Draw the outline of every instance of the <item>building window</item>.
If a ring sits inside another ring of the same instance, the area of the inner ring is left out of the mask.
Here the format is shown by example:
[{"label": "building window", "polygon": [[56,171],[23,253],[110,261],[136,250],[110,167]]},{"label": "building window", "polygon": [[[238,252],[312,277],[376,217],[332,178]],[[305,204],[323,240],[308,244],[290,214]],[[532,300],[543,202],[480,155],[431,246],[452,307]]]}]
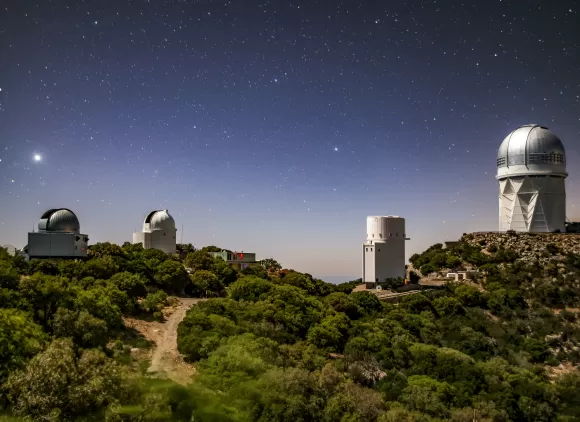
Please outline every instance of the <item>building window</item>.
[{"label": "building window", "polygon": [[368,252],[368,248],[365,248],[366,252]]},{"label": "building window", "polygon": [[377,282],[380,280],[377,278],[374,280]]},{"label": "building window", "polygon": [[373,249],[373,248],[370,249],[372,253]]},{"label": "building window", "polygon": [[381,232],[379,235],[380,238],[383,238],[383,234]]},{"label": "building window", "polygon": [[389,233],[389,237],[392,237],[392,233]]},{"label": "building window", "polygon": [[380,248],[379,247],[378,252],[380,252]]}]

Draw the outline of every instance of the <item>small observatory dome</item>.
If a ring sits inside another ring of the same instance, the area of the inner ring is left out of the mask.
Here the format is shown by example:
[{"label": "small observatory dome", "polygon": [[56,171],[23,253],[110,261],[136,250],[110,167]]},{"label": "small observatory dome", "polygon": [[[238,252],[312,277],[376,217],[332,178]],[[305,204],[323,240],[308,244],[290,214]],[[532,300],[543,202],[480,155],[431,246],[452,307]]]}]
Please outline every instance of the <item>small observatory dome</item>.
[{"label": "small observatory dome", "polygon": [[566,166],[566,156],[564,147],[560,139],[547,128],[536,124],[528,124],[520,127],[511,132],[503,141],[499,148],[497,157],[498,179],[514,175],[545,175],[552,174],[567,177]]},{"label": "small observatory dome", "polygon": [[80,223],[75,213],[68,209],[63,208],[61,209],[52,209],[45,212],[41,217],[38,227],[41,231],[61,232],[72,233],[80,233]]},{"label": "small observatory dome", "polygon": [[157,210],[149,213],[145,219],[143,227],[143,231],[152,231],[161,230],[167,232],[176,231],[175,219],[169,214],[168,210]]}]

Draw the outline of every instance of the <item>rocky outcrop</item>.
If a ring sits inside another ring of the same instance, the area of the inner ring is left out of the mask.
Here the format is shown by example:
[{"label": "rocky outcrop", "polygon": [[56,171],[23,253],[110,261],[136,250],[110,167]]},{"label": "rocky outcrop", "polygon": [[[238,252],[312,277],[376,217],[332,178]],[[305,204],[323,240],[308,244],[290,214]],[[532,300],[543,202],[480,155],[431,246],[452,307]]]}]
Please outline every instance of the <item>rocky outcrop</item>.
[{"label": "rocky outcrop", "polygon": [[580,254],[580,234],[562,233],[508,233],[486,232],[477,232],[475,233],[465,234],[460,240],[474,246],[482,248],[483,254],[490,254],[501,248],[513,251],[517,253],[520,261],[531,263],[537,261],[540,265],[546,264],[552,260],[563,261],[568,253]]}]

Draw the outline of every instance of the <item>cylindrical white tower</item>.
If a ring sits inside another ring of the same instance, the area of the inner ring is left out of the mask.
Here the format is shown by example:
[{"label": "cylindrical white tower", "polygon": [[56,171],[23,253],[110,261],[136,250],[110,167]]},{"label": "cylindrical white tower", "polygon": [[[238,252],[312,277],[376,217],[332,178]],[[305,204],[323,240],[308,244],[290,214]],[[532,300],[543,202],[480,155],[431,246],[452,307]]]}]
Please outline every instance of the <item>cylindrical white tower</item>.
[{"label": "cylindrical white tower", "polygon": [[566,197],[565,192],[565,178],[567,178],[565,149],[560,139],[545,127],[533,124],[522,126],[510,133],[503,141],[498,151],[496,178],[499,182],[499,231],[511,230],[526,232],[565,232]]},{"label": "cylindrical white tower", "polygon": [[405,238],[405,219],[397,216],[369,216],[367,219],[367,241],[384,241],[389,238],[395,237],[396,238],[400,237]]},{"label": "cylindrical white tower", "polygon": [[369,216],[367,219],[367,239],[363,246],[362,256],[363,260],[362,276],[363,282],[369,284],[384,283],[390,279],[399,278],[405,278],[406,271],[405,266],[405,242],[406,238],[405,227],[405,219],[397,216]]}]

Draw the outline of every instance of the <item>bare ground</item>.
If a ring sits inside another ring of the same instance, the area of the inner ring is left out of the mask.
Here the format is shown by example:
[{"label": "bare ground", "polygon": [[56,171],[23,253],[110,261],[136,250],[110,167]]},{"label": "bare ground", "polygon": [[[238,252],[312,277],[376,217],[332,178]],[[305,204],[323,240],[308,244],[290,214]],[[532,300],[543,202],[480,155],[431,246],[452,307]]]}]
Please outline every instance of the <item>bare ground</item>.
[{"label": "bare ground", "polygon": [[191,377],[195,372],[195,368],[184,361],[182,356],[177,350],[177,328],[179,324],[183,319],[188,309],[193,305],[201,300],[192,298],[179,298],[179,303],[174,307],[165,309],[163,313],[166,315],[166,320],[162,323],[154,321],[146,321],[133,318],[125,318],[125,325],[135,329],[148,340],[154,343],[155,347],[151,351],[134,350],[135,357],[138,359],[150,359],[150,365],[148,369],[148,373],[163,378],[167,378],[184,385],[191,381]]}]

